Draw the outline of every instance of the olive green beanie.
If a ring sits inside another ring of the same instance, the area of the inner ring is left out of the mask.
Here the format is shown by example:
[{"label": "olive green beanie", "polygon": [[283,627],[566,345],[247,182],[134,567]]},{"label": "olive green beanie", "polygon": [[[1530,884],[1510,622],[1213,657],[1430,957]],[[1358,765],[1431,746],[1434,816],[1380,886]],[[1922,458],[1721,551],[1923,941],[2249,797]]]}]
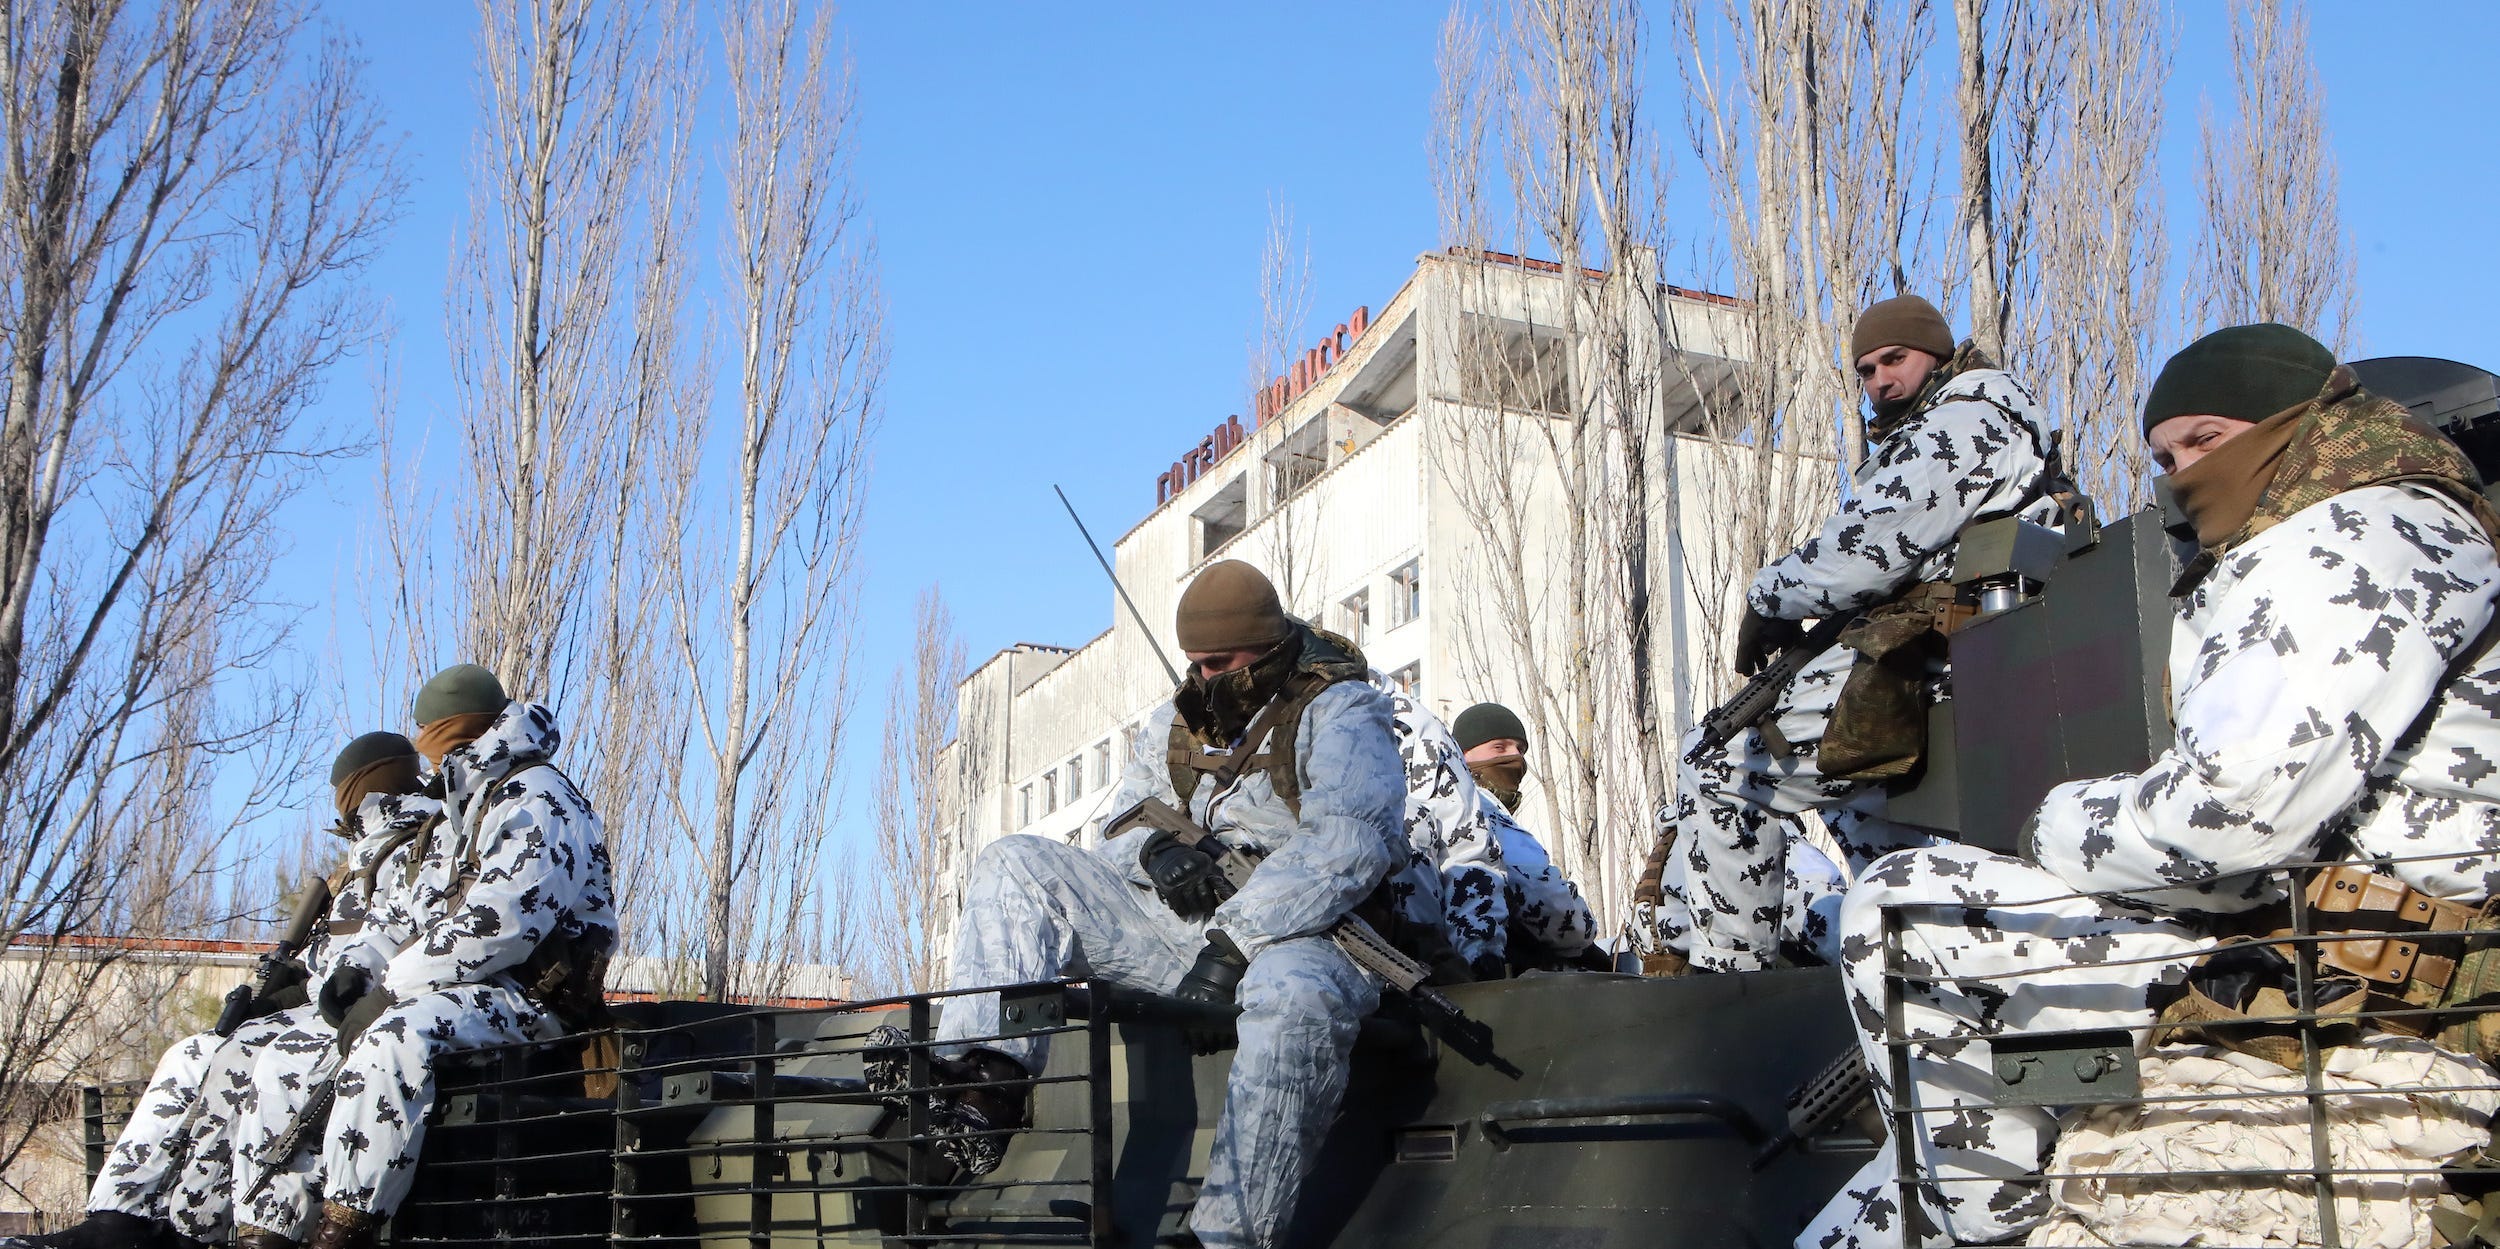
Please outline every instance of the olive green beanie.
[{"label": "olive green beanie", "polygon": [[1881,348],[1898,345],[1921,351],[1942,361],[1953,358],[1957,343],[1945,318],[1933,304],[1916,295],[1903,295],[1871,305],[1858,316],[1851,338],[1850,359],[1852,363]]},{"label": "olive green beanie", "polygon": [[1504,706],[1489,702],[1474,705],[1461,712],[1452,725],[1452,732],[1462,752],[1471,750],[1487,741],[1506,738],[1519,741],[1524,747],[1528,741],[1528,731],[1516,713]]},{"label": "olive green beanie", "polygon": [[354,739],[336,756],[330,775],[330,783],[336,786],[361,769],[385,760],[404,757],[414,759],[418,753],[413,743],[405,736],[395,732],[377,731],[364,734]]},{"label": "olive green beanie", "polygon": [[492,671],[476,664],[457,664],[440,671],[422,687],[414,700],[413,715],[415,723],[421,727],[455,715],[486,712],[500,712],[510,701],[499,681]]},{"label": "olive green beanie", "polygon": [[1176,629],[1181,650],[1193,654],[1255,648],[1282,640],[1292,629],[1275,588],[1266,576],[1247,563],[1227,559],[1205,569],[1182,594],[1176,614]]},{"label": "olive green beanie", "polygon": [[2222,328],[2199,338],[2170,358],[2158,375],[2145,402],[2142,427],[2147,436],[2160,423],[2184,415],[2212,415],[2256,423],[2317,397],[2336,365],[2334,354],[2316,339],[2288,325],[2270,322]]}]

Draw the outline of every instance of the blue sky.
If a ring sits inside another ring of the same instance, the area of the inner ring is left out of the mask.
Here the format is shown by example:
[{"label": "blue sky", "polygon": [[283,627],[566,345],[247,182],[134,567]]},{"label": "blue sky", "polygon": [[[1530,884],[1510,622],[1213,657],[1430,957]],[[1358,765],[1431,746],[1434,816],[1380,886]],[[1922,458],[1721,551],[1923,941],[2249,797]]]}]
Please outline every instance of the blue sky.
[{"label": "blue sky", "polygon": [[[872,713],[910,635],[911,598],[926,584],[942,586],[976,659],[1011,641],[1081,642],[1109,624],[1110,595],[1049,490],[1059,482],[1106,542],[1149,509],[1155,473],[1242,403],[1261,242],[1271,198],[1287,203],[1310,238],[1315,319],[1384,302],[1437,236],[1426,155],[1440,3],[1084,6],[854,3],[839,19],[860,68],[858,176],[880,244],[894,350],[866,551],[861,705]],[[2500,288],[2500,240],[2487,205],[2500,200],[2500,137],[2487,96],[2488,50],[2500,43],[2500,6],[2334,2],[2311,14],[2360,274],[2359,327],[2363,353],[2429,354],[2500,363],[2491,307]],[[373,277],[395,320],[391,353],[406,424],[450,410],[442,306],[449,247],[462,214],[472,102],[469,13],[450,5],[333,4],[329,17],[362,42],[389,126],[403,132],[413,198]],[[363,465],[298,506],[298,543],[279,588],[314,607],[307,642],[362,626],[321,606],[344,592],[356,527],[370,522]],[[2182,0],[2166,160],[2170,194],[2184,201],[2199,93],[2223,100],[2230,88],[2221,3]],[[368,428],[369,379],[348,370],[325,401],[347,428]],[[874,749],[861,732],[850,802],[863,807]],[[1657,81],[1652,107],[1671,107],[1674,82]]]}]

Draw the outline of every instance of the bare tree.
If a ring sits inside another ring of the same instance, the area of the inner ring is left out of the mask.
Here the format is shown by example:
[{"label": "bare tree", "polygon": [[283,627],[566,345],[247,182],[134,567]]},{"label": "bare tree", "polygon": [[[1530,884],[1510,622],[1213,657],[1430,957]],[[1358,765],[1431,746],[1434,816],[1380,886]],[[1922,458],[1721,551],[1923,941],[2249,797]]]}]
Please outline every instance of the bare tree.
[{"label": "bare tree", "polygon": [[2338,351],[2347,346],[2356,277],[2349,232],[2340,215],[2336,167],[2326,136],[2322,86],[2308,48],[2306,14],[2284,0],[2237,0],[2230,6],[2236,112],[2229,126],[2217,126],[2208,111],[2201,128],[2198,180],[2202,227],[2188,292],[2189,315],[2199,328],[2272,319],[2307,330]]},{"label": "bare tree", "polygon": [[[733,7],[722,27],[731,110],[725,151],[727,339],[735,354],[727,402],[737,421],[718,492],[684,475],[671,488],[667,565],[674,647],[694,704],[699,751],[675,797],[679,825],[699,859],[705,995],[776,994],[773,975],[822,951],[793,941],[820,934],[825,915],[810,904],[838,798],[833,757],[850,712],[849,663],[860,522],[885,359],[881,296],[850,173],[854,70],[833,48],[831,10],[788,0],[749,0]],[[690,410],[681,445],[705,442],[709,412]],[[729,510],[726,530],[711,523],[703,504],[716,499]]]},{"label": "bare tree", "polygon": [[[1669,786],[1672,734],[1657,642],[1661,570],[1651,556],[1669,500],[1652,494],[1665,435],[1658,349],[1667,303],[1657,274],[1664,172],[1641,116],[1641,20],[1632,6],[1601,0],[1527,0],[1490,22],[1459,11],[1444,30],[1435,184],[1453,257],[1457,429],[1429,442],[1483,556],[1460,570],[1462,662],[1479,690],[1513,688],[1540,755],[1549,819],[1559,859],[1606,908],[1625,901],[1651,810]],[[1506,227],[1518,240],[1511,253],[1557,257],[1550,266],[1490,250],[1487,240]],[[1522,279],[1529,272],[1553,272],[1559,292],[1547,299]]]},{"label": "bare tree", "polygon": [[457,398],[453,473],[419,480],[407,472],[423,450],[405,445],[383,402],[378,569],[366,589],[384,708],[406,707],[406,690],[450,661],[486,663],[515,696],[553,703],[568,737],[564,765],[606,820],[629,950],[655,939],[643,898],[668,886],[664,849],[649,835],[671,775],[663,763],[683,745],[683,725],[650,713],[682,696],[675,665],[665,662],[662,591],[648,569],[659,526],[663,460],[683,446],[677,427],[701,382],[695,356],[680,340],[695,200],[691,146],[700,49],[683,5],[636,0],[526,0],[482,8],[477,55],[481,127],[472,168],[471,217],[454,260],[449,333]]},{"label": "bare tree", "polygon": [[[266,572],[283,539],[276,512],[326,461],[350,451],[307,415],[332,365],[372,339],[377,321],[354,284],[393,213],[400,188],[349,49],[318,37],[292,5],[172,0],[151,7],[88,0],[0,3],[6,158],[0,160],[0,366],[6,373],[0,468],[0,944],[39,951],[7,981],[0,1033],[0,1098],[20,1106],[85,1061],[119,956],[81,934],[195,932],[219,922],[218,863],[235,826],[270,810],[299,763],[301,699],[272,690],[290,615],[267,597]],[[211,770],[237,760],[244,780],[209,800]],[[0,1133],[0,1168],[26,1145],[25,1120]]]},{"label": "bare tree", "polygon": [[[1288,611],[1318,622],[1326,605],[1315,600],[1325,587],[1323,523],[1316,495],[1295,500],[1332,458],[1324,430],[1317,448],[1293,446],[1264,471],[1252,475],[1260,494],[1248,519],[1257,529],[1256,545],[1247,555],[1273,580]],[[1298,230],[1290,205],[1272,198],[1262,243],[1258,284],[1259,318],[1248,356],[1245,394],[1253,396],[1286,373],[1305,344],[1311,309],[1311,261],[1306,234]]]},{"label": "bare tree", "polygon": [[871,941],[874,983],[880,993],[926,993],[939,987],[940,952],[934,943],[945,917],[939,914],[944,887],[942,855],[966,801],[960,780],[945,771],[943,747],[954,734],[957,691],[966,671],[966,650],[940,594],[934,585],[921,593],[916,607],[913,656],[895,672],[888,693],[884,740],[874,802],[878,866],[883,892]]},{"label": "bare tree", "polygon": [[2038,53],[2061,59],[2060,90],[2051,97],[2028,96],[2018,107],[2023,129],[2041,136],[2034,191],[2019,207],[2025,241],[2012,252],[2027,259],[2009,267],[2023,278],[2004,360],[2061,420],[2070,469],[2106,515],[2118,515],[2150,502],[2150,468],[2136,418],[2169,333],[2167,218],[2158,173],[2158,145],[2170,65],[2171,21],[2159,0],[2055,0],[2057,34]]}]

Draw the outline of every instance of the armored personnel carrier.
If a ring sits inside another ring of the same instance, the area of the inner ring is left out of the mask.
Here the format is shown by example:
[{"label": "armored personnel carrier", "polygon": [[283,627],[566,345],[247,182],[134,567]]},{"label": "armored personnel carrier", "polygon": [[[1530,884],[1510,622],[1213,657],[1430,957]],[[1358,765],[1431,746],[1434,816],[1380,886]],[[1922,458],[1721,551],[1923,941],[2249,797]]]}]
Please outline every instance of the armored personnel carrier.
[{"label": "armored personnel carrier", "polygon": [[[1078,980],[1004,988],[1002,1028],[1050,1037],[1048,1064],[1030,1083],[1034,1125],[1011,1136],[1001,1168],[964,1180],[933,1150],[928,1038],[948,995],[919,995],[825,1009],[768,1009],[681,1002],[619,1005],[615,1093],[586,1097],[580,1041],[486,1052],[445,1073],[415,1192],[389,1230],[392,1244],[737,1246],[1150,1245],[1180,1241],[1223,1092],[1228,1054],[1195,1055],[1184,1031],[1216,1025],[1174,1002]],[[1458,1005],[1489,1028],[1499,1065],[1464,1059],[1390,1009],[1365,1024],[1344,1107],[1297,1210],[1291,1244],[1389,1249],[1783,1246],[1888,1136],[1870,1113],[1835,969],[1799,969],[1666,980],[1590,972],[1541,973],[1447,990]],[[1976,844],[2002,849],[2050,784],[2143,767],[2168,738],[2162,687],[2174,555],[2158,511],[2066,536],[2009,521],[1971,539],[1957,577],[1984,613],[1955,635],[1951,686],[1937,690],[1926,770],[1896,796],[1894,816]],[[2124,1033],[1994,1037],[2005,1104],[2085,1107],[2142,1101],[2137,1051]],[[2452,431],[2491,479],[2500,474],[2500,377],[2443,360],[2364,361],[2363,380]],[[2427,1178],[2342,1175],[2320,1127],[2310,1155],[2235,1175],[2105,1170],[2098,1181],[2293,1186],[2318,1202],[2317,1243],[2340,1245],[2338,1206],[2364,1184],[2425,1180],[2473,1196],[2497,1173],[2454,1166]],[[904,1033],[905,1088],[871,1089],[864,1068],[867,1033],[888,1023]],[[89,1094],[93,1160],[117,1126],[110,1097]],[[2316,1112],[2337,1097],[2310,1061],[2301,1098]]]}]

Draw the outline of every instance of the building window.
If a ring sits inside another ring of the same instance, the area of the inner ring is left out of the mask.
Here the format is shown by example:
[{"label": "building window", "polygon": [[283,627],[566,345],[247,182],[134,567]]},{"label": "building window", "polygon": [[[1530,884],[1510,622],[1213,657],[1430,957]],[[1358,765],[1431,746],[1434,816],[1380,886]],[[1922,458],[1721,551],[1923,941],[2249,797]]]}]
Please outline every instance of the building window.
[{"label": "building window", "polygon": [[1420,661],[1407,665],[1391,673],[1389,679],[1401,693],[1420,704],[1422,700]]},{"label": "building window", "polygon": [[1567,415],[1572,411],[1571,354],[1567,340],[1557,329],[1468,314],[1460,321],[1461,388],[1464,401],[1501,410]]},{"label": "building window", "polygon": [[1070,760],[1067,765],[1067,799],[1072,803],[1079,799],[1084,791],[1084,770],[1082,756]]},{"label": "building window", "polygon": [[1018,827],[1029,826],[1034,818],[1034,788],[1030,783],[1021,787],[1020,796]]},{"label": "building window", "polygon": [[1042,812],[1046,815],[1056,811],[1059,805],[1058,792],[1058,775],[1055,770],[1041,777],[1042,793]]},{"label": "building window", "polygon": [[1233,478],[1216,489],[1208,500],[1193,513],[1198,535],[1197,558],[1203,560],[1239,536],[1248,524],[1248,485],[1245,474],[1236,474]]},{"label": "building window", "polygon": [[1340,628],[1344,635],[1358,646],[1365,642],[1370,620],[1370,597],[1368,589],[1363,589],[1341,601],[1339,610]]},{"label": "building window", "polygon": [[1422,610],[1420,561],[1411,561],[1390,574],[1392,588],[1388,626],[1394,628],[1418,618]]},{"label": "building window", "polygon": [[1094,747],[1096,784],[1104,786],[1112,784],[1114,776],[1110,741],[1106,740]]}]

